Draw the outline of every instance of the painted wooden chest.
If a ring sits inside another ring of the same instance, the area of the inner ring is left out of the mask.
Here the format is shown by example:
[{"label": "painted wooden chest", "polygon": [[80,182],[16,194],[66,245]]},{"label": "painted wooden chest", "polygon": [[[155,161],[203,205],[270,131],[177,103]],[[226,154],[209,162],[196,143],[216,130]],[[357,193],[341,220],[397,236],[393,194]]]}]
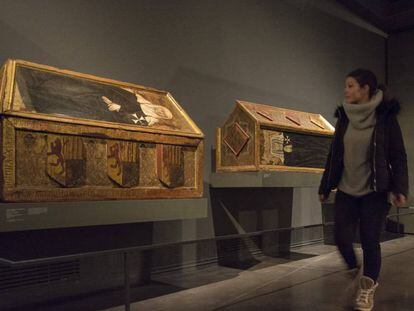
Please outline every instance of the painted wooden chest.
[{"label": "painted wooden chest", "polygon": [[18,60],[8,60],[0,70],[1,140],[1,157],[0,190],[1,200],[9,202],[137,199],[151,199],[201,197],[203,189],[203,133],[168,92],[94,76]]},{"label": "painted wooden chest", "polygon": [[216,136],[216,171],[248,171],[271,170],[281,170],[311,172],[322,172],[326,161],[334,131],[333,126],[319,114],[309,113],[242,101],[237,101],[236,106],[222,127],[217,129]]}]

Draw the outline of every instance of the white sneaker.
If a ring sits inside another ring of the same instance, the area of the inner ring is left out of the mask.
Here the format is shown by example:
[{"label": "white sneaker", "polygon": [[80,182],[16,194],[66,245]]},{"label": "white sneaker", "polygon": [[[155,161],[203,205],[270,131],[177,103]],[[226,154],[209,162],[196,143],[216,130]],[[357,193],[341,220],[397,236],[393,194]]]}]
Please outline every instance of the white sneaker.
[{"label": "white sneaker", "polygon": [[378,286],[378,282],[374,282],[371,278],[364,276],[363,275],[360,279],[359,284],[359,288],[357,292],[357,296],[355,300],[354,309],[355,310],[366,311],[370,311],[373,309],[374,305],[374,295],[375,291]]}]

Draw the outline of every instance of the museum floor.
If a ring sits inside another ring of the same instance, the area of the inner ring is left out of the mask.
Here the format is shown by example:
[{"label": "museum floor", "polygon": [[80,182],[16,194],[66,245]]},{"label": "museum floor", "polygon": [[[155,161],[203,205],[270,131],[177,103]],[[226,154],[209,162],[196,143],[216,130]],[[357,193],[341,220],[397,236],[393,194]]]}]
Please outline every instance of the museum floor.
[{"label": "museum floor", "polygon": [[[352,310],[349,303],[352,292],[351,282],[334,247],[326,245],[314,245],[295,249],[288,258],[275,259],[266,257],[258,258],[259,263],[247,269],[242,270],[228,267],[212,266],[153,276],[153,284],[148,286],[146,290],[141,288],[139,294],[136,290],[135,295],[148,295],[152,289],[159,292],[158,296],[141,300],[130,305],[132,310],[257,310]],[[414,300],[414,236],[407,236],[382,243],[383,257],[383,269],[375,301],[376,305],[374,310],[413,310]],[[107,309],[107,311],[119,311],[124,310],[123,306]],[[175,287],[175,292],[171,292],[168,287]],[[164,289],[165,293],[161,294]]]}]

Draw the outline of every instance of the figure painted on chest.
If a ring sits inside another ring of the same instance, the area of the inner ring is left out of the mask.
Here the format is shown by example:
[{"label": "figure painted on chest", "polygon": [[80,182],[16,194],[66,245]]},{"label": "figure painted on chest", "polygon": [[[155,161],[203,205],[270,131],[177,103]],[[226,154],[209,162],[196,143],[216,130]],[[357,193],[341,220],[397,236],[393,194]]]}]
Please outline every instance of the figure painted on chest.
[{"label": "figure painted on chest", "polygon": [[170,120],[174,117],[169,109],[160,105],[154,104],[147,100],[140,94],[136,90],[129,88],[121,88],[135,95],[136,102],[136,106],[127,105],[123,105],[112,100],[106,96],[102,96],[102,100],[106,103],[109,111],[113,112],[117,112],[122,115],[131,123],[139,125],[144,125],[151,126],[163,120]]}]

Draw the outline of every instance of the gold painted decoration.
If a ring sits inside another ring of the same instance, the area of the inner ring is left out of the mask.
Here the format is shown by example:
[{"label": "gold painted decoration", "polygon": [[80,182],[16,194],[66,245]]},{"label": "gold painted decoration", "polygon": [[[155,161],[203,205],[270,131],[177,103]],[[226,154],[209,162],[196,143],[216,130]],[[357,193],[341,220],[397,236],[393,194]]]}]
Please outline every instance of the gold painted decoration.
[{"label": "gold painted decoration", "polygon": [[310,122],[317,126],[318,127],[322,129],[325,129],[325,126],[320,122],[318,122],[320,121],[316,119],[311,116],[309,116]]},{"label": "gold painted decoration", "polygon": [[248,141],[250,137],[237,122],[235,122],[230,128],[225,138],[224,137],[224,142],[237,157]]},{"label": "gold painted decoration", "polygon": [[184,185],[184,157],[183,150],[181,146],[177,146],[161,144],[158,144],[156,148],[157,148],[157,174],[160,181],[169,188],[174,188],[179,187]]},{"label": "gold painted decoration", "polygon": [[6,81],[7,76],[6,73],[6,68],[4,65],[1,69],[0,67],[0,102],[1,106],[0,111],[3,111],[3,105],[5,101],[5,97],[6,93],[5,91]]},{"label": "gold painted decoration", "polygon": [[[291,129],[292,131],[306,133],[317,133],[323,135],[331,135],[335,128],[322,116],[319,114],[294,110],[266,105],[242,101],[237,101],[238,106],[252,117],[257,123],[276,128]],[[271,116],[272,120],[263,116],[263,114],[259,114],[258,111],[267,115],[267,116]]]},{"label": "gold painted decoration", "polygon": [[161,130],[180,132],[191,134],[200,134],[199,130],[169,93],[138,86],[80,74],[73,72],[62,72],[50,67],[40,68],[29,63],[17,63],[15,69],[15,80],[13,92],[13,100],[10,111],[41,115],[39,117],[50,116],[57,116],[64,120],[74,119],[84,120],[91,120],[98,122],[122,124],[126,127],[136,126]]},{"label": "gold painted decoration", "polygon": [[287,113],[286,113],[285,117],[290,121],[299,126],[301,126],[301,123],[299,117],[294,115],[295,114]]},{"label": "gold painted decoration", "polygon": [[258,114],[267,119],[271,121],[274,121],[273,117],[271,116],[272,115],[264,111],[260,110],[256,110],[257,114]]},{"label": "gold painted decoration", "polygon": [[[267,144],[265,141],[265,148],[270,146],[270,150],[268,154],[274,159],[273,163],[269,163],[267,164],[283,165],[284,161],[284,153],[283,151],[284,137],[282,132],[273,132],[273,133],[269,131],[268,134],[268,138],[269,142]],[[272,162],[270,158],[267,162]]]},{"label": "gold painted decoration", "polygon": [[290,137],[286,134],[284,132],[283,152],[284,151],[286,153],[290,153],[294,150],[293,149],[292,143]]},{"label": "gold painted decoration", "polygon": [[[24,174],[22,170],[20,169],[16,171],[16,182],[19,187],[26,186],[34,186],[38,187],[54,185],[55,181],[46,174],[47,169],[47,151],[48,153],[47,135],[43,133],[36,133],[24,131],[17,131],[15,144],[18,152],[16,156],[16,167],[23,168],[27,171],[38,172],[39,170],[43,171],[43,174],[36,173],[34,174]],[[21,154],[27,156],[20,156]]]},{"label": "gold painted decoration", "polygon": [[85,151],[82,137],[51,135],[53,134],[47,136],[47,144],[48,148],[47,153],[47,174],[54,180],[64,187],[74,187],[84,185],[86,176],[86,166]]},{"label": "gold painted decoration", "polygon": [[28,202],[106,200],[175,199],[201,197],[203,193],[204,135],[169,92],[139,85],[33,63],[20,60],[8,60],[0,69],[0,138],[1,169],[0,202]]},{"label": "gold painted decoration", "polygon": [[86,140],[85,144],[86,150],[87,163],[86,167],[87,177],[87,184],[91,185],[104,186],[108,186],[113,185],[108,175],[107,170],[107,142],[102,139],[93,139],[91,138]]},{"label": "gold painted decoration", "polygon": [[139,151],[140,151],[138,143],[133,142],[115,141],[108,141],[107,146],[107,168],[108,176],[121,187],[136,187],[139,183],[139,174],[140,176],[139,164],[140,156]]},{"label": "gold painted decoration", "polygon": [[[2,137],[0,146],[2,147],[2,159],[1,163],[3,172],[2,173],[4,181],[4,187],[11,188],[15,186],[16,182],[16,167],[15,163],[16,159],[16,133],[12,123],[8,119],[0,120],[0,124],[2,125],[1,132],[1,137]],[[27,154],[24,155],[27,156]],[[33,174],[33,172],[30,173]]]},{"label": "gold painted decoration", "polygon": [[237,101],[236,106],[222,126],[216,130],[216,171],[234,172],[243,171],[278,170],[309,172],[322,172],[324,167],[334,131],[334,127],[319,114],[242,101]]},{"label": "gold painted decoration", "polygon": [[293,150],[292,144],[289,136],[282,132],[278,131],[264,130],[263,133],[264,143],[263,145],[264,151],[262,154],[261,162],[267,165],[285,165],[285,155],[292,152]]}]

